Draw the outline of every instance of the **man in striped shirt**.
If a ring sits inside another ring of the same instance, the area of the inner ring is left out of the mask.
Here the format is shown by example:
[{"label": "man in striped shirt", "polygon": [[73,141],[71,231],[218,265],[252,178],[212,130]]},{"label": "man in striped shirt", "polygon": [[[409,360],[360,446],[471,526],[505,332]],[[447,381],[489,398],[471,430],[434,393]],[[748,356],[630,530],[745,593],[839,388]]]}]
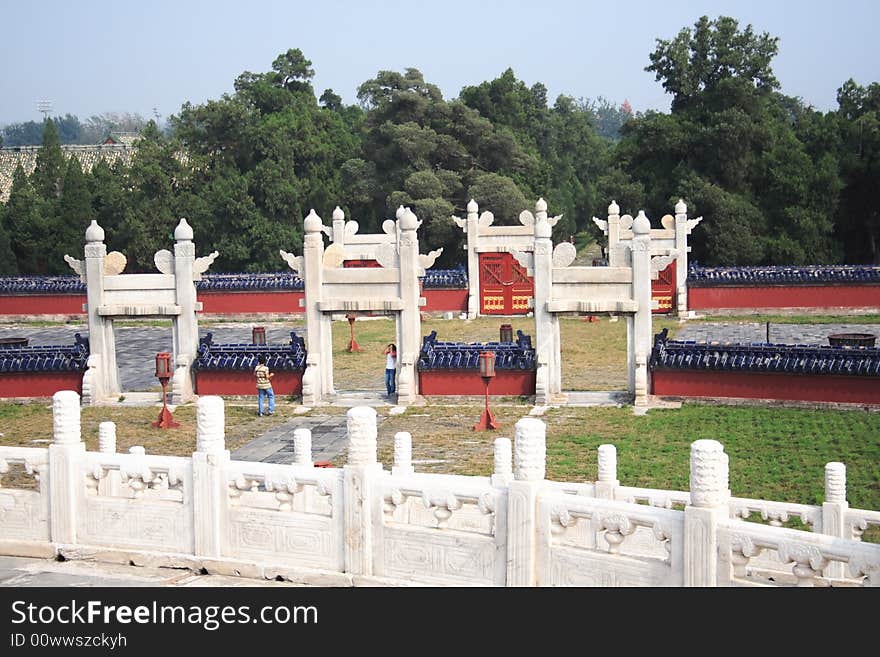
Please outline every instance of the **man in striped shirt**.
[{"label": "man in striped shirt", "polygon": [[268,397],[267,410],[267,415],[273,415],[275,406],[274,393],[270,379],[275,375],[270,372],[266,362],[266,355],[260,355],[258,359],[258,364],[254,371],[256,379],[256,384],[258,395],[258,415],[263,417],[264,399]]}]

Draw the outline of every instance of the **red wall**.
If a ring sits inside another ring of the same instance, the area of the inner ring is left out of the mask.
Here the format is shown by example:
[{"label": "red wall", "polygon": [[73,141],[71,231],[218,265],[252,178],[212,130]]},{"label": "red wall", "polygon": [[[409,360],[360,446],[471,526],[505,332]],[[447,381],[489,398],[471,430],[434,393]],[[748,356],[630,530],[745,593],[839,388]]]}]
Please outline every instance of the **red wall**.
[{"label": "red wall", "polygon": [[[195,381],[196,393],[200,395],[257,395],[254,375],[252,371],[242,370],[225,371],[221,370],[200,370],[195,372]],[[302,372],[296,371],[276,371],[272,380],[273,390],[276,395],[301,394],[302,390]]]},{"label": "red wall", "polygon": [[[419,371],[419,395],[485,395],[485,385],[477,370],[462,370],[456,371],[440,370]],[[490,384],[489,389],[490,396],[510,395],[523,396],[535,395],[536,371],[508,370],[496,370],[496,375]]]},{"label": "red wall", "polygon": [[706,371],[692,370],[654,370],[652,374],[653,394],[688,397],[725,397],[851,403],[880,404],[880,378],[872,377],[744,372]]},{"label": "red wall", "polygon": [[0,296],[0,315],[38,315],[42,314],[55,315],[61,314],[70,315],[84,315],[83,306],[86,302],[86,294],[59,294],[57,295],[20,295]]},{"label": "red wall", "polygon": [[198,293],[198,301],[203,303],[202,313],[227,314],[265,313],[301,314],[305,311],[299,302],[305,297],[303,291],[287,291],[223,292],[206,291]]},{"label": "red wall", "polygon": [[83,372],[7,372],[0,374],[0,398],[27,397],[51,397],[56,392],[64,390],[72,390],[81,395]]},{"label": "red wall", "polygon": [[688,310],[731,308],[840,307],[880,307],[880,285],[825,285],[821,286],[711,287],[688,287]]},{"label": "red wall", "polygon": [[468,307],[468,289],[429,289],[422,291],[422,295],[426,300],[426,305],[419,309],[424,312],[454,311],[455,312],[466,312]]}]

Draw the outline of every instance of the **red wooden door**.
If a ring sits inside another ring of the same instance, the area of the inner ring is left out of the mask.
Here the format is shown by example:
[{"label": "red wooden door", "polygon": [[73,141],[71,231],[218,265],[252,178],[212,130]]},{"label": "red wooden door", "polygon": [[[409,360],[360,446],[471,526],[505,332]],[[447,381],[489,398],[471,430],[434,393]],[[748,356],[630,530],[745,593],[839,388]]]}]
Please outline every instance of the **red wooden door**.
[{"label": "red wooden door", "polygon": [[529,312],[530,301],[534,295],[534,286],[533,279],[527,275],[526,270],[508,253],[480,253],[480,313],[488,315],[506,315],[525,314]]},{"label": "red wooden door", "polygon": [[674,261],[660,272],[658,278],[652,281],[652,299],[658,301],[658,307],[651,312],[656,314],[673,312],[674,308],[673,304],[676,292],[676,270],[677,262]]}]

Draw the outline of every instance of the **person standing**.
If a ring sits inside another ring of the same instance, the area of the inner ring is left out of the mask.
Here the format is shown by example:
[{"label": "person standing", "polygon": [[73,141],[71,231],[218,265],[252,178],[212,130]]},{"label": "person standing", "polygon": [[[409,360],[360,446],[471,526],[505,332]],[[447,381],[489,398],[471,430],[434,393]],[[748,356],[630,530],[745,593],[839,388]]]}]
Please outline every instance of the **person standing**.
[{"label": "person standing", "polygon": [[258,415],[263,417],[264,399],[268,398],[267,407],[267,415],[273,415],[275,406],[274,392],[271,381],[274,374],[270,372],[266,362],[266,356],[262,354],[258,356],[258,364],[254,370],[258,395]]},{"label": "person standing", "polygon": [[389,397],[396,392],[396,377],[397,355],[396,344],[390,343],[386,348],[384,352],[386,356],[385,381],[387,393]]}]

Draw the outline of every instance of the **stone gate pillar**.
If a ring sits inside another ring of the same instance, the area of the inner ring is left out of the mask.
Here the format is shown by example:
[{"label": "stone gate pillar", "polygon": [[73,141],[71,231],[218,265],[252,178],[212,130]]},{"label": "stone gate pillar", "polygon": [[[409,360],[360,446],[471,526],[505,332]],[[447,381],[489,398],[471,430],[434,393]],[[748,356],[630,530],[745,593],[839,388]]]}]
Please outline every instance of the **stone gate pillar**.
[{"label": "stone gate pillar", "polygon": [[552,228],[548,220],[546,202],[540,198],[535,206],[536,210],[534,229],[534,290],[535,346],[539,370],[536,383],[536,403],[546,404],[558,400],[562,393],[561,380],[561,346],[559,322],[557,315],[548,311],[548,305],[551,295],[553,261]]},{"label": "stone gate pillar", "polygon": [[120,389],[115,350],[115,338],[112,320],[99,314],[100,307],[104,305],[104,264],[107,251],[104,241],[105,233],[94,219],[85,232],[85,274],[87,290],[87,306],[89,330],[90,355],[89,362],[89,401],[94,404],[108,397],[120,395]]},{"label": "stone gate pillar", "polygon": [[418,276],[419,264],[419,246],[417,234],[419,224],[417,216],[407,207],[398,220],[399,231],[398,249],[399,255],[400,295],[403,306],[398,327],[398,384],[397,389],[398,403],[403,404],[413,403],[418,393],[418,380],[416,374],[416,363],[421,345],[420,302],[420,289]]},{"label": "stone gate pillar", "polygon": [[303,405],[313,406],[322,402],[324,394],[332,391],[332,379],[326,379],[326,370],[332,370],[332,341],[326,339],[330,330],[324,330],[325,319],[318,306],[320,300],[323,277],[323,267],[324,245],[322,235],[322,220],[312,209],[304,221],[303,267],[305,316],[308,345],[307,363],[303,378]]},{"label": "stone gate pillar", "polygon": [[185,218],[181,218],[174,232],[174,268],[176,301],[182,310],[173,323],[173,356],[174,370],[171,395],[172,403],[179,404],[191,401],[194,397],[192,374],[191,367],[198,351],[198,339],[197,300],[194,278],[195,245],[193,241],[193,231]]},{"label": "stone gate pillar", "polygon": [[651,284],[650,223],[642,210],[633,222],[633,239],[631,245],[633,289],[633,298],[637,303],[632,335],[634,393],[636,406],[647,406],[649,390],[647,367],[647,361],[652,345],[652,299]]},{"label": "stone gate pillar", "polygon": [[479,255],[476,250],[478,242],[478,205],[472,198],[467,205],[466,231],[467,235],[466,249],[467,253],[468,287],[468,319],[475,319],[479,314],[480,301],[479,284],[480,273],[479,268]]}]

